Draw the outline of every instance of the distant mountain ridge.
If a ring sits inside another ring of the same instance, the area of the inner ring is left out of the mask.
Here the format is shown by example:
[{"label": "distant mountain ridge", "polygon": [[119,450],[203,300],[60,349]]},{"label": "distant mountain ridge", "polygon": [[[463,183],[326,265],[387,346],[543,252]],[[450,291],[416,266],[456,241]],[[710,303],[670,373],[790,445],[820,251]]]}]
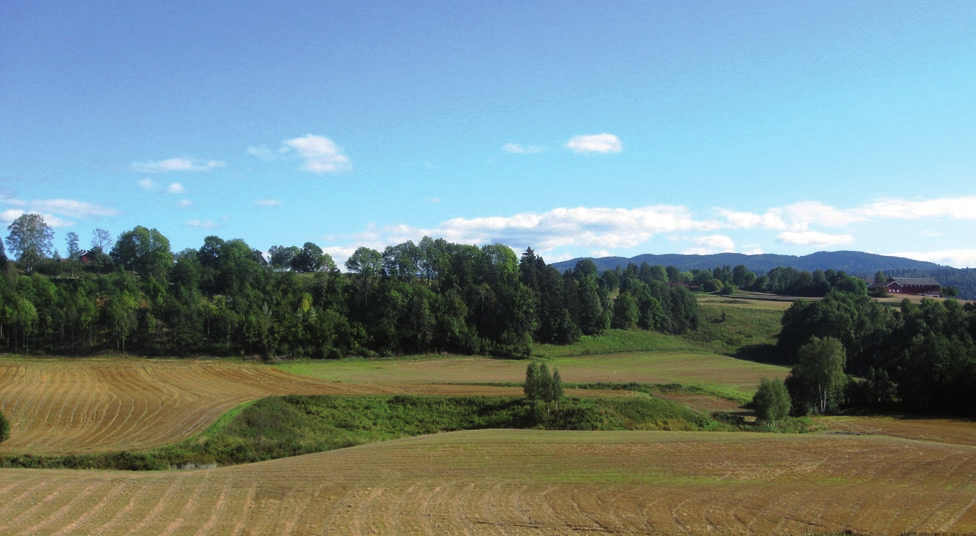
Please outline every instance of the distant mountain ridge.
[{"label": "distant mountain ridge", "polygon": [[733,267],[741,264],[758,275],[766,273],[777,267],[790,267],[804,271],[829,270],[844,271],[852,275],[872,275],[880,270],[887,272],[916,271],[921,272],[952,270],[952,268],[934,263],[892,256],[888,256],[852,251],[828,252],[824,251],[802,256],[771,254],[750,255],[738,253],[722,253],[706,255],[668,254],[643,254],[631,258],[615,257],[592,258],[586,257],[551,264],[561,271],[573,268],[580,259],[588,258],[593,261],[599,271],[612,270],[619,266],[626,267],[629,263],[670,266],[674,266],[683,271],[698,269],[710,269],[727,265]]},{"label": "distant mountain ridge", "polygon": [[[828,270],[843,271],[850,275],[870,279],[879,270],[892,277],[933,277],[944,287],[951,286],[957,290],[959,299],[976,301],[976,268],[959,269],[924,261],[852,251],[819,252],[803,256],[769,254],[749,255],[737,253],[723,253],[707,255],[665,254],[645,254],[630,258],[616,257],[590,258],[601,272],[619,267],[626,267],[629,263],[670,266],[674,266],[683,271],[742,265],[758,275],[764,274],[777,267],[790,267],[803,271]],[[551,264],[560,271],[571,270],[582,257]]]}]

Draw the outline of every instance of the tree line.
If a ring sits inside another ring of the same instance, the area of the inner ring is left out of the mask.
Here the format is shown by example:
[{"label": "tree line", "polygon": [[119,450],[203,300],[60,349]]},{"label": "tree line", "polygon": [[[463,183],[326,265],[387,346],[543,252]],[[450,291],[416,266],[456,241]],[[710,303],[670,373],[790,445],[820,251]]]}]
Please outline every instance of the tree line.
[{"label": "tree line", "polygon": [[874,410],[891,410],[976,415],[976,303],[963,304],[953,299],[937,300],[926,298],[917,303],[905,298],[898,306],[885,305],[862,294],[834,291],[819,301],[797,300],[782,317],[782,329],[777,344],[777,353],[794,367],[785,385],[790,391],[794,413],[831,413],[847,407]]},{"label": "tree line", "polygon": [[[332,258],[313,242],[298,246],[272,245],[266,254],[241,240],[207,236],[202,246],[173,253],[168,240],[159,230],[137,226],[113,239],[105,229],[94,230],[90,250],[81,251],[77,234],[68,232],[66,258],[52,253],[52,234],[40,215],[25,214],[8,227],[7,247],[15,261],[8,262],[0,244],[3,275],[0,279],[0,346],[4,351],[72,355],[111,351],[149,355],[283,356],[321,358],[439,352],[525,356],[535,343],[569,344],[586,335],[598,335],[620,320],[628,327],[681,333],[698,326],[698,304],[686,288],[635,276],[621,280],[599,274],[591,260],[580,261],[571,271],[559,272],[529,248],[520,256],[504,245],[466,246],[428,237],[387,247],[382,252],[362,246],[345,261],[346,272],[340,272]],[[617,318],[611,296],[623,283],[636,308]]]}]

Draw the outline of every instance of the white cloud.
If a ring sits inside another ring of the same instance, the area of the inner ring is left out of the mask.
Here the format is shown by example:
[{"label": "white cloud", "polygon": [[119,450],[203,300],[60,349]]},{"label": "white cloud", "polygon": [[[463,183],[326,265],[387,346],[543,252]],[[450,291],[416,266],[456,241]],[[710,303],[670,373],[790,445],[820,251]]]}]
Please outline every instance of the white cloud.
[{"label": "white cloud", "polygon": [[778,240],[784,244],[821,247],[829,247],[853,243],[855,239],[851,234],[831,234],[814,231],[788,231],[778,234]]},{"label": "white cloud", "polygon": [[192,202],[187,199],[183,199],[178,203],[178,207],[183,208],[188,208],[192,206]]},{"label": "white cloud", "polygon": [[804,229],[810,224],[817,224],[832,227],[840,227],[867,220],[864,216],[859,215],[852,211],[838,209],[817,201],[804,201],[785,206],[780,209],[772,209],[774,213],[781,214],[796,227]]},{"label": "white cloud", "polygon": [[91,203],[76,200],[62,199],[45,199],[28,201],[9,198],[0,198],[0,202],[15,207],[0,212],[0,220],[11,222],[25,213],[39,213],[44,219],[45,223],[54,228],[72,227],[77,224],[76,219],[94,219],[114,216],[119,213],[114,209]]},{"label": "white cloud", "polygon": [[[559,248],[587,248],[593,251],[609,251],[636,247],[660,233],[714,230],[720,226],[720,222],[695,220],[685,206],[657,205],[632,209],[592,208],[586,207],[559,208],[543,213],[525,213],[508,216],[493,216],[477,218],[456,218],[445,221],[433,228],[417,228],[404,225],[388,226],[377,230],[373,225],[362,233],[352,236],[334,238],[355,240],[357,244],[370,243],[379,245],[399,243],[408,240],[416,240],[425,235],[440,237],[451,242],[473,244],[499,243],[508,245],[517,250],[529,247],[541,252],[549,252]],[[337,258],[340,252],[329,252]],[[720,239],[714,239],[725,245]]]},{"label": "white cloud", "polygon": [[859,208],[856,212],[864,216],[885,219],[910,219],[946,217],[952,219],[976,219],[976,195],[952,198],[940,198],[924,200],[886,199],[878,200]]},{"label": "white cloud", "polygon": [[275,199],[260,199],[256,201],[255,200],[254,205],[262,207],[271,208],[283,205],[282,201]]},{"label": "white cloud", "polygon": [[304,161],[301,169],[315,173],[334,173],[348,171],[352,166],[351,161],[332,140],[321,136],[308,134],[305,136],[284,141],[283,145],[297,153]]},{"label": "white cloud", "polygon": [[780,207],[770,208],[765,213],[759,214],[719,208],[718,212],[726,219],[731,227],[748,229],[755,228],[770,230],[782,230],[803,231],[808,230],[810,225],[814,224],[832,227],[840,227],[867,220],[866,218],[851,211],[838,209],[817,201],[804,201]]},{"label": "white cloud", "polygon": [[758,228],[770,230],[784,230],[788,228],[787,224],[780,215],[772,212],[767,212],[763,214],[759,214],[729,210],[720,208],[718,211],[728,222],[732,228],[742,228],[747,229]]},{"label": "white cloud", "polygon": [[976,249],[968,248],[953,249],[925,252],[903,252],[891,253],[888,255],[903,257],[945,265],[951,266],[957,268],[969,268],[976,267]]},{"label": "white cloud", "polygon": [[502,146],[503,151],[514,154],[535,154],[543,152],[543,147],[530,145],[525,145],[514,143],[509,143]]},{"label": "white cloud", "polygon": [[130,164],[130,170],[143,173],[191,172],[189,171],[207,171],[225,166],[225,162],[216,160],[202,161],[197,159],[182,157],[176,157],[158,161],[142,162],[134,162]]},{"label": "white cloud", "polygon": [[108,217],[117,215],[118,211],[114,209],[91,203],[76,200],[60,199],[48,199],[46,200],[32,200],[28,204],[33,212],[48,212],[62,216],[76,218],[85,218]]},{"label": "white cloud", "polygon": [[[52,228],[67,228],[75,226],[77,223],[73,221],[63,219],[55,215],[47,213],[40,213],[36,211],[28,211],[31,212],[39,213],[46,224]],[[0,220],[7,222],[11,222],[28,212],[18,209],[8,209],[0,213]]]},{"label": "white cloud", "polygon": [[143,178],[138,181],[140,188],[147,191],[150,191],[154,189],[155,185],[153,180],[149,178]]},{"label": "white cloud", "polygon": [[279,158],[280,154],[273,151],[263,144],[259,146],[249,147],[247,150],[248,153],[264,161],[268,162],[273,161]]},{"label": "white cloud", "polygon": [[618,153],[622,152],[622,143],[617,136],[607,133],[583,135],[575,136],[568,141],[566,147],[579,154],[586,154],[595,153],[599,154]]},{"label": "white cloud", "polygon": [[184,193],[184,189],[182,185],[178,182],[174,182],[167,187],[167,193],[172,194],[179,194]]},{"label": "white cloud", "polygon": [[211,220],[187,220],[184,225],[188,227],[196,228],[201,229],[208,230],[221,228],[222,226],[218,223]]},{"label": "white cloud", "polygon": [[13,221],[25,213],[25,211],[18,209],[9,209],[4,211],[0,212],[0,220],[7,222],[11,222]]},{"label": "white cloud", "polygon": [[735,252],[735,244],[732,238],[724,235],[709,235],[707,236],[697,237],[693,240],[699,245],[709,249],[713,252]]}]

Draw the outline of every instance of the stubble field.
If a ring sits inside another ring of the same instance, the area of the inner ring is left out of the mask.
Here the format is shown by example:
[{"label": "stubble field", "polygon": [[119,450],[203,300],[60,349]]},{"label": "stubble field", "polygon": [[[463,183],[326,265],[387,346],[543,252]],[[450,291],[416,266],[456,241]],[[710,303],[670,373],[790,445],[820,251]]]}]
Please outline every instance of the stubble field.
[{"label": "stubble field", "polygon": [[244,466],[198,471],[143,473],[4,470],[0,493],[0,534],[526,534],[798,533],[854,531],[859,533],[976,532],[974,511],[976,458],[973,448],[888,438],[841,435],[788,436],[759,434],[650,432],[600,433],[513,431],[477,431],[426,436]]},{"label": "stubble field", "polygon": [[[859,418],[828,419],[832,432],[802,435],[746,433],[473,431],[438,434],[256,464],[203,470],[143,472],[0,469],[0,534],[519,534],[804,533],[852,531],[860,533],[976,532],[976,471],[975,424],[966,421]],[[58,360],[0,359],[0,405],[14,426],[14,436],[0,448],[0,453],[56,454],[144,448],[174,442],[199,432],[234,405],[271,394],[517,394],[518,388],[483,385],[521,380],[525,362],[464,358],[399,361],[353,361],[281,367],[221,361],[183,361],[120,359]],[[651,352],[552,360],[567,381],[632,381],[713,385],[745,390],[760,377],[785,376],[786,370],[709,354]],[[604,395],[620,393],[581,391],[568,394]]]},{"label": "stubble field", "polygon": [[[0,454],[70,454],[144,449],[174,443],[204,430],[230,409],[244,402],[268,396],[291,394],[322,395],[365,395],[378,394],[484,396],[511,396],[521,394],[521,388],[395,381],[393,374],[367,382],[332,382],[288,373],[266,365],[224,361],[153,360],[137,359],[2,359],[0,363],[0,410],[11,423],[14,432],[9,440],[0,445]],[[569,390],[570,396],[613,396],[623,394],[604,391]],[[429,375],[437,374],[435,367],[430,369]]]}]

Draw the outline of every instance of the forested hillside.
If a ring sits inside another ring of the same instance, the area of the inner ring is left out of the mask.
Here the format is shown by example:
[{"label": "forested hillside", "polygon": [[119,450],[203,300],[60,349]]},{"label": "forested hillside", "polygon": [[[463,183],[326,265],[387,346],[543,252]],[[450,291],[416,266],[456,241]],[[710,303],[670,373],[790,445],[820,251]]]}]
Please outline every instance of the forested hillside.
[{"label": "forested hillside", "polygon": [[[340,356],[440,352],[529,355],[533,342],[564,344],[604,331],[612,322],[611,292],[615,290],[590,261],[581,261],[571,270],[559,272],[528,248],[520,258],[504,245],[466,246],[426,237],[417,245],[412,242],[387,247],[383,252],[361,247],[346,261],[346,274],[315,244],[270,247],[268,257],[242,240],[208,236],[200,248],[171,253],[168,240],[159,231],[138,226],[112,242],[102,230],[96,230],[91,251],[78,252],[76,235],[68,259],[50,258],[50,239],[41,219],[33,244],[7,240],[18,262],[6,262],[0,282],[0,347],[3,351],[73,355],[109,351],[147,355],[241,355],[331,358]],[[676,334],[697,327],[698,305],[687,289],[647,279],[639,299],[646,314],[640,326]]]},{"label": "forested hillside", "polygon": [[[732,266],[741,265],[760,276],[765,275],[777,268],[791,268],[800,272],[841,271],[870,280],[876,272],[882,271],[891,277],[932,277],[943,285],[957,289],[959,298],[969,300],[976,299],[976,269],[958,269],[917,260],[852,251],[819,252],[803,256],[777,255],[773,254],[748,255],[735,253],[724,253],[708,255],[688,255],[676,254],[656,255],[646,254],[631,258],[609,257],[591,259],[600,272],[626,266],[631,263],[641,264],[673,266],[682,271],[709,270],[719,266]],[[557,269],[573,267],[580,258],[553,264]]]}]

